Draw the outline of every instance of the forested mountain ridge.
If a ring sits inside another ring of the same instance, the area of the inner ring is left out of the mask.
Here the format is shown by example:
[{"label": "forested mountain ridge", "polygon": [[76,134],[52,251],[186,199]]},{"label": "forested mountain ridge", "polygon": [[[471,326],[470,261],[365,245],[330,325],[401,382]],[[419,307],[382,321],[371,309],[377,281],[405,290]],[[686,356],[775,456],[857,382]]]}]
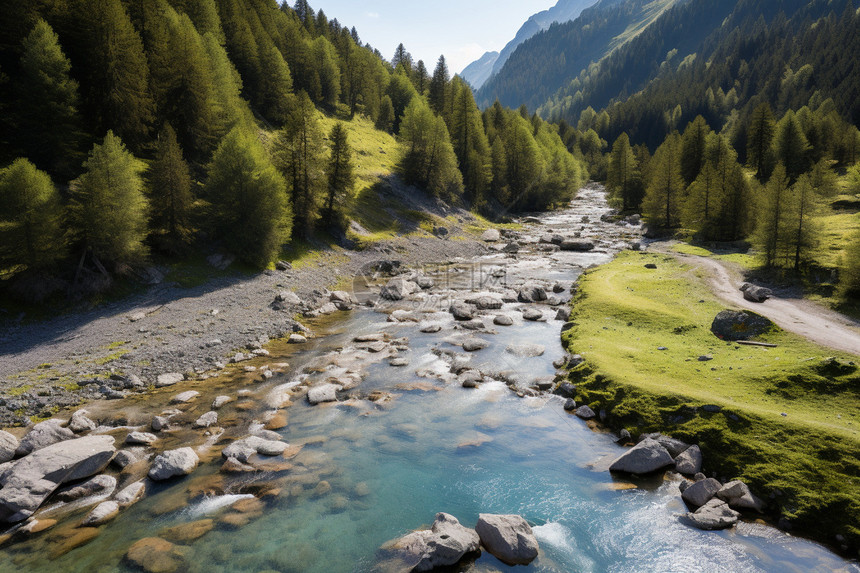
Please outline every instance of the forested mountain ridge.
[{"label": "forested mountain ridge", "polygon": [[459,74],[474,89],[478,89],[490,78],[493,73],[493,67],[499,56],[499,52],[493,51],[484,53],[479,59],[472,62]]},{"label": "forested mountain ridge", "polygon": [[[559,0],[556,5],[548,9],[532,15],[520,28],[515,36],[495,57],[485,71],[483,66],[475,66],[480,62],[486,62],[488,54],[494,54],[489,52],[465,68],[460,75],[470,83],[475,89],[479,89],[488,79],[499,72],[518,46],[539,32],[548,28],[554,23],[561,23],[576,19],[583,10],[594,4],[598,0]],[[473,72],[478,69],[484,70],[479,74]]]},{"label": "forested mountain ridge", "polygon": [[[15,3],[0,16],[0,289],[27,277],[53,277],[41,284],[77,282],[82,272],[105,276],[145,261],[152,253],[177,258],[221,249],[256,267],[266,267],[291,240],[328,234],[343,238],[356,194],[355,164],[371,159],[352,154],[349,133],[353,119],[397,137],[397,174],[410,184],[448,202],[487,212],[545,208],[570,199],[587,174],[581,159],[569,152],[555,128],[534,115],[497,106],[481,113],[466,82],[450,75],[443,56],[431,72],[400,44],[390,61],[360,39],[355,28],[349,29],[299,0],[293,6],[268,0],[44,0]],[[320,110],[333,120],[323,133]]]},{"label": "forested mountain ridge", "polygon": [[632,40],[679,0],[601,0],[589,8],[584,9],[577,19],[563,23],[556,23],[522,43],[504,64],[479,90],[476,97],[480,105],[485,106],[498,98],[504,106],[526,104],[531,110],[540,106],[573,78],[578,76],[592,64]]}]

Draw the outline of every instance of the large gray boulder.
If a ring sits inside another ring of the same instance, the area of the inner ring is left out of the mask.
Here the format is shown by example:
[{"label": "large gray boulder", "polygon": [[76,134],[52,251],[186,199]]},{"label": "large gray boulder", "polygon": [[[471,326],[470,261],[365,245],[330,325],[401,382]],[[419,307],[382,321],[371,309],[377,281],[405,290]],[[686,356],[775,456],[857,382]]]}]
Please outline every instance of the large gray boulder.
[{"label": "large gray boulder", "polygon": [[165,451],[156,457],[148,473],[148,477],[154,481],[163,481],[178,476],[183,476],[192,473],[199,463],[199,458],[192,448],[187,447]]},{"label": "large gray boulder", "polygon": [[518,301],[526,303],[539,302],[547,300],[547,296],[546,289],[540,285],[532,283],[528,283],[520,288],[518,291]]},{"label": "large gray boulder", "polygon": [[716,497],[725,501],[734,509],[743,510],[750,510],[758,512],[762,512],[765,506],[764,502],[753,494],[745,483],[738,480],[725,483],[716,494]]},{"label": "large gray boulder", "polygon": [[668,451],[673,458],[675,458],[690,447],[690,444],[684,442],[675,438],[658,433],[642,434],[639,439],[640,441],[645,438],[650,438],[656,441]]},{"label": "large gray boulder", "polygon": [[86,410],[78,410],[72,414],[67,428],[76,434],[96,429],[97,425],[94,421],[87,416]]},{"label": "large gray boulder", "polygon": [[770,320],[760,315],[750,311],[738,311],[726,310],[719,313],[712,322],[711,331],[720,339],[733,341],[749,339],[763,334],[771,330],[774,326]]},{"label": "large gray boulder", "polygon": [[397,570],[417,572],[431,571],[436,568],[455,565],[467,554],[479,551],[480,539],[476,532],[461,525],[455,517],[445,513],[438,513],[430,530],[415,531],[385,544],[382,549],[391,554]]},{"label": "large gray boulder", "polygon": [[751,302],[762,303],[764,302],[773,295],[772,291],[767,288],[754,285],[745,282],[740,288],[743,293],[744,299]]},{"label": "large gray boulder", "polygon": [[455,301],[449,306],[449,311],[453,316],[455,320],[462,321],[468,321],[475,317],[475,307],[465,302]]},{"label": "large gray boulder", "polygon": [[698,445],[692,445],[675,458],[675,467],[678,472],[685,475],[694,475],[701,471],[703,460],[702,453]]},{"label": "large gray boulder", "polygon": [[481,236],[481,240],[488,242],[496,242],[501,239],[501,235],[498,229],[487,229]]},{"label": "large gray boulder", "polygon": [[62,484],[80,480],[100,472],[109,463],[115,452],[113,437],[101,435],[72,439],[46,446],[19,460],[6,464],[0,472],[0,483],[3,487],[0,491],[0,522],[13,523],[26,519]]},{"label": "large gray boulder", "polygon": [[708,478],[696,482],[685,489],[682,494],[683,500],[691,507],[695,509],[703,506],[715,496],[722,486],[719,481],[713,478]]},{"label": "large gray boulder", "polygon": [[726,502],[715,498],[709,501],[693,513],[686,514],[685,519],[691,525],[699,529],[706,530],[716,530],[731,527],[737,523],[739,517],[739,513],[729,508]]},{"label": "large gray boulder", "polygon": [[384,286],[380,289],[380,296],[385,299],[395,301],[401,300],[407,296],[420,290],[420,286],[415,283],[402,278],[393,278]]},{"label": "large gray boulder", "polygon": [[4,463],[14,458],[17,449],[19,445],[19,441],[15,436],[8,432],[0,430],[0,463]]},{"label": "large gray boulder", "polygon": [[55,419],[50,419],[34,425],[30,430],[20,441],[15,453],[17,457],[26,456],[32,452],[59,442],[76,438],[75,433],[67,428],[61,426],[62,421]]},{"label": "large gray boulder", "polygon": [[525,565],[530,563],[538,556],[538,543],[530,526],[522,516],[514,515],[480,514],[476,527],[476,531],[484,548],[491,554],[507,565]]},{"label": "large gray boulder", "polygon": [[637,474],[647,474],[672,465],[674,461],[668,451],[654,439],[646,438],[617,458],[610,466],[610,471]]},{"label": "large gray boulder", "polygon": [[571,240],[563,240],[560,245],[560,249],[564,251],[585,252],[593,250],[595,246],[593,242],[585,240]]}]

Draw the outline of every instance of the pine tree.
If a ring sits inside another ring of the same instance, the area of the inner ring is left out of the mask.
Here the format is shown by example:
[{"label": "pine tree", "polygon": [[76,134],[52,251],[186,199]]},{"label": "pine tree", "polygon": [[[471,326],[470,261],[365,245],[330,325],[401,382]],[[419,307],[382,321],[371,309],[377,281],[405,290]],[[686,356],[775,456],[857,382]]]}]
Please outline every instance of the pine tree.
[{"label": "pine tree", "polygon": [[319,95],[316,101],[332,109],[337,105],[341,91],[340,78],[341,72],[337,63],[338,57],[334,47],[325,37],[318,37],[311,45],[310,55],[314,73],[318,78],[320,90]]},{"label": "pine tree", "polygon": [[657,228],[668,229],[677,228],[680,224],[681,207],[684,199],[684,181],[681,175],[680,160],[680,136],[674,131],[656,151],[650,165],[650,175],[643,203],[643,214],[650,225]]},{"label": "pine tree", "polygon": [[541,157],[540,149],[534,139],[531,124],[519,115],[512,115],[504,135],[507,171],[505,176],[509,190],[509,198],[507,206],[516,210],[525,210],[530,208],[532,191],[541,185],[540,178],[544,168],[544,163]]},{"label": "pine tree", "polygon": [[[611,151],[607,174],[607,187],[609,191],[611,200],[616,204],[621,206],[622,212],[637,208],[642,201],[641,189],[642,189],[637,161],[630,146],[628,137],[626,133],[622,133],[616,140]],[[590,133],[597,137],[597,133],[589,129]]]},{"label": "pine tree", "polygon": [[484,196],[488,189],[492,175],[492,162],[489,144],[483,127],[481,115],[475,103],[471,88],[458,76],[453,83],[454,103],[450,126],[451,140],[463,178],[467,201],[475,206],[484,200]]},{"label": "pine tree", "polygon": [[394,112],[393,127],[394,132],[400,134],[400,129],[401,121],[406,110],[417,94],[411,82],[402,69],[391,76],[386,95],[388,95],[392,103]]},{"label": "pine tree", "polygon": [[789,183],[785,168],[780,162],[775,168],[760,197],[757,209],[758,219],[754,239],[754,243],[763,254],[766,266],[771,267],[775,265],[784,251],[784,244],[786,236],[792,230],[788,228],[786,213],[786,205],[788,201]]},{"label": "pine tree", "polygon": [[66,176],[70,175],[73,162],[77,159],[78,145],[81,135],[81,122],[78,112],[78,83],[70,77],[71,65],[60,47],[58,37],[47,23],[40,19],[24,41],[21,60],[22,75],[15,85],[18,92],[17,118],[18,122],[18,141],[24,154],[39,166],[55,174]]},{"label": "pine tree", "polygon": [[141,175],[145,169],[145,165],[128,151],[119,137],[109,130],[103,142],[94,146],[84,166],[87,171],[73,184],[70,208],[74,230],[83,244],[98,258],[119,263],[136,261],[147,254],[144,243],[147,233],[148,203],[144,194],[144,183]]},{"label": "pine tree", "polygon": [[705,162],[705,153],[707,140],[711,130],[706,121],[700,114],[688,125],[683,134],[681,140],[680,158],[681,166],[681,174],[688,187],[699,175]]},{"label": "pine tree", "polygon": [[266,118],[276,126],[282,126],[287,119],[294,100],[292,91],[293,83],[289,67],[273,43],[260,48],[260,58],[261,68],[267,71],[261,78],[261,92],[258,97],[261,104],[262,111]]},{"label": "pine tree", "polygon": [[328,185],[326,203],[322,213],[322,219],[326,227],[339,224],[343,207],[351,198],[355,180],[351,149],[348,142],[347,132],[342,123],[338,122],[333,126],[329,136],[331,150],[327,173],[327,181]]},{"label": "pine tree", "polygon": [[20,265],[25,265],[29,271],[48,270],[66,254],[66,244],[62,225],[63,211],[59,193],[47,173],[39,170],[28,159],[18,158],[8,167],[0,171],[0,268],[5,270]]},{"label": "pine tree", "polygon": [[215,153],[209,166],[206,193],[211,204],[211,219],[214,236],[222,241],[225,246],[247,263],[260,267],[265,266],[275,258],[290,235],[292,215],[287,197],[287,183],[272,164],[264,148],[257,138],[240,128],[234,128],[224,139]]},{"label": "pine tree", "polygon": [[782,163],[791,182],[796,181],[799,176],[808,170],[810,164],[809,157],[810,146],[795,114],[790,109],[782,118],[777,126],[774,144],[777,158]]},{"label": "pine tree", "polygon": [[405,48],[403,43],[400,43],[397,48],[391,62],[392,66],[396,71],[402,67],[408,78],[412,73],[412,56]]},{"label": "pine tree", "polygon": [[151,225],[157,245],[162,249],[171,253],[180,253],[190,243],[192,236],[190,218],[193,199],[191,188],[192,182],[187,163],[185,161],[175,133],[170,124],[166,124],[160,134],[155,158],[150,166],[148,176],[151,211]]},{"label": "pine tree", "polygon": [[793,256],[793,267],[796,272],[800,272],[801,264],[809,257],[809,251],[819,243],[820,227],[816,219],[820,204],[819,198],[808,174],[802,174],[789,191],[786,209],[786,218],[789,232],[786,238],[786,247],[789,254]]},{"label": "pine tree", "polygon": [[279,168],[290,184],[294,219],[292,230],[293,234],[308,235],[312,230],[318,214],[321,189],[324,184],[323,175],[325,159],[319,154],[323,140],[323,135],[314,105],[306,93],[300,91],[296,99],[296,104],[291,111],[283,129],[278,132],[275,144],[275,154]]},{"label": "pine tree", "polygon": [[380,107],[378,116],[375,123],[376,129],[390,133],[392,132],[394,115],[395,114],[391,98],[387,95],[384,94]]},{"label": "pine tree", "polygon": [[755,169],[757,179],[762,180],[769,178],[773,162],[772,149],[773,139],[776,132],[776,124],[770,106],[765,102],[756,107],[751,118],[747,138],[747,162],[749,166]]},{"label": "pine tree", "polygon": [[443,115],[448,108],[449,90],[449,84],[450,78],[448,68],[444,56],[440,56],[429,85],[428,99],[431,109],[438,115]]},{"label": "pine tree", "polygon": [[416,65],[414,72],[414,85],[419,95],[424,95],[424,94],[428,87],[430,78],[425,64],[423,60],[419,60]]},{"label": "pine tree", "polygon": [[87,116],[94,132],[101,133],[111,130],[134,150],[140,150],[149,139],[154,107],[152,97],[149,91],[149,68],[141,40],[120,0],[71,0],[78,25],[75,32],[83,39],[78,43],[87,51],[81,60],[85,65],[79,73],[85,94],[84,102]]},{"label": "pine tree", "polygon": [[401,126],[401,135],[407,148],[401,163],[401,169],[407,183],[421,186],[433,195],[448,201],[457,201],[463,190],[462,176],[457,167],[456,158],[444,120],[440,117],[434,115],[422,98],[417,97],[412,99],[404,114]]}]

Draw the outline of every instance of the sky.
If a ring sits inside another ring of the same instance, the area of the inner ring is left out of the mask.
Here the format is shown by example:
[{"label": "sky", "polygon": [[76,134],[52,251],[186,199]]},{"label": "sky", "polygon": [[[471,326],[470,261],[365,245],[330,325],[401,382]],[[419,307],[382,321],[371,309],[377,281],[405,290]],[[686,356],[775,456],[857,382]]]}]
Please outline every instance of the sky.
[{"label": "sky", "polygon": [[[440,55],[444,54],[451,74],[457,73],[485,52],[501,50],[515,35],[520,26],[532,15],[556,4],[556,0],[309,0],[311,8],[316,11],[322,8],[329,19],[337,18],[341,24],[356,28],[362,41],[370,44],[390,60],[398,44],[402,42],[416,61],[422,59],[431,74]],[[294,0],[288,0],[291,6]]]}]

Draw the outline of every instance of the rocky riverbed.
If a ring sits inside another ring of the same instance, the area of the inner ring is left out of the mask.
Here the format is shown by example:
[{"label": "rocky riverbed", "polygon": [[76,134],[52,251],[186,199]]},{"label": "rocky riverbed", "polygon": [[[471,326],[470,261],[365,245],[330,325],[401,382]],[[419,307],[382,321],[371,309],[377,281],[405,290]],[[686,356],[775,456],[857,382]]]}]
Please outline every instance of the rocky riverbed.
[{"label": "rocky riverbed", "polygon": [[[283,338],[253,339],[217,356],[225,368],[191,375],[179,356],[137,374],[158,388],[112,400],[99,400],[28,429],[24,437],[0,434],[8,462],[0,467],[0,517],[6,525],[0,568],[79,571],[366,571],[391,565],[386,540],[399,538],[434,514],[469,540],[462,548],[474,571],[507,571],[510,563],[529,562],[521,570],[550,571],[629,569],[667,570],[692,559],[737,571],[778,571],[785,562],[831,567],[842,562],[811,543],[788,548],[783,535],[762,526],[739,524],[736,536],[698,532],[681,523],[680,480],[615,481],[606,470],[623,452],[611,435],[592,432],[594,412],[565,413],[566,398],[551,393],[556,368],[575,357],[565,357],[557,335],[568,319],[567,305],[581,269],[608,260],[616,250],[637,246],[639,221],[610,221],[601,188],[585,188],[570,209],[526,219],[523,230],[487,234],[482,242],[458,247],[477,254],[441,264],[418,265],[389,251],[362,264],[353,292],[318,289],[299,328],[285,315]],[[293,312],[295,299],[275,283],[260,289],[263,307],[230,306],[228,295],[219,315],[260,317]],[[523,532],[523,558],[510,556],[481,523],[520,518],[510,529]]]}]

